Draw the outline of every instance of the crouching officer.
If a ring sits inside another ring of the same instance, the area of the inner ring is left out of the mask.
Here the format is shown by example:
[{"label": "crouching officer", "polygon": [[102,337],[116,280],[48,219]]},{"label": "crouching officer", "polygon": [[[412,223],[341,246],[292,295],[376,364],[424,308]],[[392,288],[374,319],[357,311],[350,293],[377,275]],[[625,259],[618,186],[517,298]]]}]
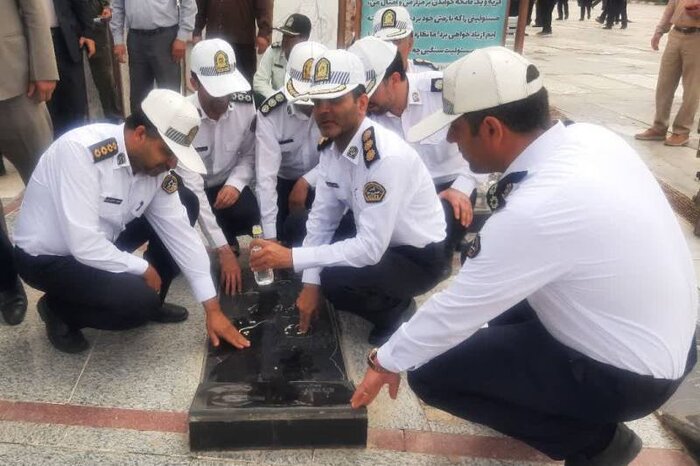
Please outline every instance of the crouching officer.
[{"label": "crouching officer", "polygon": [[[366,88],[369,98],[369,112],[372,119],[405,139],[409,129],[424,118],[442,107],[442,73],[436,71],[407,75],[403,68],[401,57],[394,44],[369,36],[354,43],[349,50],[360,58],[365,66],[367,83]],[[484,180],[485,175],[477,175],[472,172],[467,161],[460,154],[457,145],[446,141],[447,129],[443,130],[434,135],[411,144],[422,159],[432,177],[445,211],[447,226],[447,251],[450,256],[464,237],[473,217],[472,198],[477,183]]]},{"label": "crouching officer", "polygon": [[261,213],[264,239],[276,239],[293,246],[299,246],[304,239],[307,211],[313,200],[313,191],[316,184],[319,155],[317,148],[320,132],[311,114],[314,105],[308,100],[289,101],[307,92],[312,78],[313,62],[328,49],[321,44],[307,40],[292,49],[282,89],[265,101],[258,113],[256,132],[256,190]]},{"label": "crouching officer", "polygon": [[[407,370],[412,390],[427,403],[465,419],[484,424],[524,442],[569,466],[624,466],[633,461],[643,443],[623,422],[650,415],[672,395],[697,360],[694,334],[698,302],[694,266],[677,220],[652,174],[629,145],[611,131],[594,125],[551,123],[547,92],[536,67],[519,55],[501,46],[478,49],[445,69],[444,107],[409,132],[409,140],[419,140],[449,125],[448,139],[457,143],[475,171],[505,173],[487,195],[494,212],[470,247],[467,261],[448,288],[434,296],[380,348],[369,353],[369,368],[352,399],[353,407],[369,404],[385,382],[396,396],[401,371]],[[495,321],[495,316],[520,318]]]},{"label": "crouching officer", "polygon": [[[313,113],[322,135],[328,139],[319,146],[321,152],[316,195],[307,224],[307,235],[301,248],[287,249],[273,242],[257,241],[263,249],[250,257],[253,270],[290,267],[303,272],[304,287],[297,301],[301,331],[307,331],[312,316],[319,307],[322,292],[336,308],[356,313],[374,324],[369,342],[383,342],[414,307],[413,297],[429,290],[437,283],[447,260],[444,253],[445,227],[444,215],[429,173],[415,151],[397,135],[365,117],[368,99],[364,89],[364,70],[360,60],[348,51],[330,50],[314,63],[313,81],[309,93],[314,103]],[[331,244],[337,227],[348,208],[354,213],[356,235]]]},{"label": "crouching officer", "polygon": [[[20,275],[30,285],[45,292],[38,302],[38,310],[45,323],[49,340],[59,350],[73,354],[89,347],[80,329],[87,327],[110,330],[121,330],[135,327],[150,321],[170,322],[186,318],[186,311],[162,306],[159,294],[163,285],[157,263],[165,260],[161,254],[168,254],[184,273],[197,300],[204,304],[208,334],[214,345],[218,345],[220,337],[239,348],[249,345],[221,311],[209,270],[208,256],[177,195],[178,179],[168,172],[179,162],[200,173],[205,167],[190,144],[200,125],[196,108],[177,93],[167,90],[153,90],[123,125],[93,124],[71,131],[55,141],[43,155],[28,184],[15,231],[15,255]],[[138,246],[129,232],[131,224],[141,221],[144,216],[154,233],[164,246],[158,261],[151,263],[131,253]]]}]

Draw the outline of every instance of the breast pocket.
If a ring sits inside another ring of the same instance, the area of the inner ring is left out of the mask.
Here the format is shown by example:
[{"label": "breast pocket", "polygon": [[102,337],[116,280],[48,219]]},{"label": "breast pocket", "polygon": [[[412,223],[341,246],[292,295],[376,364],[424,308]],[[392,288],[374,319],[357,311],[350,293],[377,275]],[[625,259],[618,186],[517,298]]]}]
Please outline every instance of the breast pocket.
[{"label": "breast pocket", "polygon": [[119,196],[107,193],[103,193],[100,197],[100,205],[98,211],[100,228],[110,240],[114,241],[116,236],[122,230],[124,225],[123,212],[123,203],[126,201]]}]

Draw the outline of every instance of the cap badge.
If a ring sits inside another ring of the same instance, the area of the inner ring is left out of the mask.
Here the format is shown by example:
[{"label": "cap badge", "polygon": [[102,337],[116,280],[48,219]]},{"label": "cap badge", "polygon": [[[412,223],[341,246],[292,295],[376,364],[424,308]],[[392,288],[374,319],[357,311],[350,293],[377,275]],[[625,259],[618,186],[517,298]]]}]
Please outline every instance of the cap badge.
[{"label": "cap badge", "polygon": [[289,28],[293,27],[294,21],[294,17],[292,16],[290,16],[287,20],[285,24],[285,27]]},{"label": "cap badge", "polygon": [[313,63],[313,58],[308,58],[304,63],[302,67],[302,74],[301,79],[304,81],[311,81],[312,77]]},{"label": "cap badge", "polygon": [[381,28],[392,28],[396,27],[396,15],[395,11],[391,9],[387,9],[382,15],[381,20]]},{"label": "cap badge", "polygon": [[316,64],[314,71],[314,82],[318,82],[327,81],[330,79],[330,73],[331,73],[329,60],[325,58],[321,58]]},{"label": "cap badge", "polygon": [[218,50],[214,56],[214,68],[216,74],[223,74],[231,72],[231,67],[228,56],[224,51]]}]

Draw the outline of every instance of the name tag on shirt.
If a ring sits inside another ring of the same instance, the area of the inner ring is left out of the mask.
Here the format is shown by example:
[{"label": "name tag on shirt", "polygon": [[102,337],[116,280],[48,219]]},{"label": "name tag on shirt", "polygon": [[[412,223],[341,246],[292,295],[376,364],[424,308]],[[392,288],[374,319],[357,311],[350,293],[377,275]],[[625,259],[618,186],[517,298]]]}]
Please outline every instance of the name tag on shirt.
[{"label": "name tag on shirt", "polygon": [[207,151],[208,150],[208,146],[202,146],[200,147],[196,147],[195,150],[199,152]]},{"label": "name tag on shirt", "polygon": [[339,185],[337,183],[326,181],[326,185],[329,187],[335,188],[339,188]]},{"label": "name tag on shirt", "polygon": [[279,141],[279,145],[286,144],[294,142],[294,139],[285,139],[286,140],[284,140]]},{"label": "name tag on shirt", "polygon": [[118,205],[122,204],[123,200],[121,199],[110,197],[106,197],[104,201],[106,203],[108,203]]}]

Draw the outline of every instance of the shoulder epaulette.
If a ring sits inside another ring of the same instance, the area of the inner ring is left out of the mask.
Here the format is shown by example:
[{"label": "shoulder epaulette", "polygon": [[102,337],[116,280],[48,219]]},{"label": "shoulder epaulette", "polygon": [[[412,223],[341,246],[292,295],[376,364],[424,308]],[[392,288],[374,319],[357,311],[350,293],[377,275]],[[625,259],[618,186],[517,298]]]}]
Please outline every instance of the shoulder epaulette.
[{"label": "shoulder epaulette", "polygon": [[231,102],[249,104],[253,104],[253,96],[251,90],[246,92],[236,92],[231,94],[230,99]]},{"label": "shoulder epaulette", "polygon": [[95,163],[97,163],[108,159],[114,156],[118,153],[118,146],[116,138],[112,137],[99,142],[88,147],[93,157]]},{"label": "shoulder epaulette", "polygon": [[332,144],[332,139],[324,137],[321,137],[317,145],[317,149],[319,152],[323,150]]},{"label": "shoulder epaulette", "polygon": [[415,58],[417,59],[413,59],[413,63],[417,65],[424,66],[428,67],[436,71],[440,71],[440,68],[432,62],[431,61],[419,58]]},{"label": "shoulder epaulette", "polygon": [[433,78],[431,81],[431,92],[442,92],[443,88],[443,78]]},{"label": "shoulder epaulette", "polygon": [[273,109],[282,104],[286,102],[286,98],[283,92],[280,91],[273,95],[268,98],[268,99],[264,101],[260,108],[261,115],[267,116]]},{"label": "shoulder epaulette", "polygon": [[364,155],[364,159],[366,167],[369,168],[375,161],[379,160],[380,156],[378,152],[376,147],[375,136],[373,127],[369,127],[363,132],[362,137]]}]

